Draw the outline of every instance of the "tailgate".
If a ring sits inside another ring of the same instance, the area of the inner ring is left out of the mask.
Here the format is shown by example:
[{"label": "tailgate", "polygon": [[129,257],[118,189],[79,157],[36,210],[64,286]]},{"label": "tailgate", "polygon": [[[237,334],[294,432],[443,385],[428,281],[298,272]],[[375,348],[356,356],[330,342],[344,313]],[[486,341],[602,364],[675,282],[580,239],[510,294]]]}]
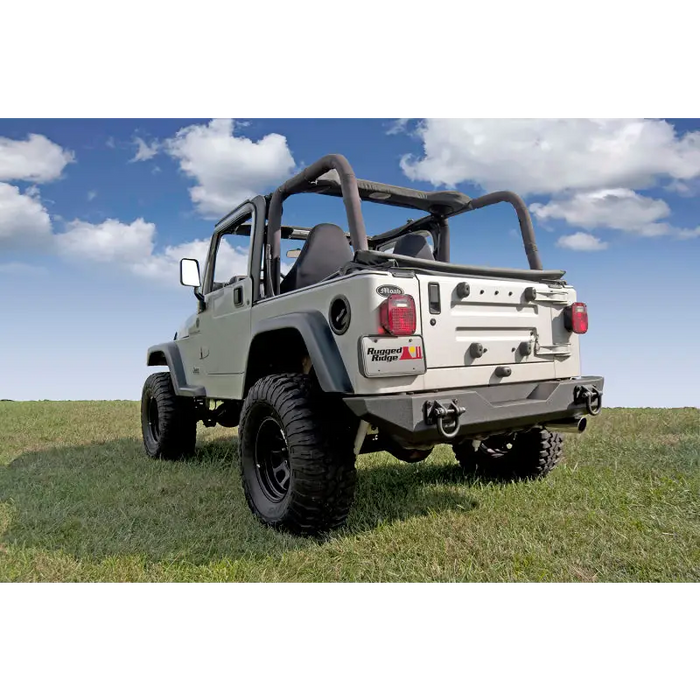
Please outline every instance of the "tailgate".
[{"label": "tailgate", "polygon": [[[495,368],[537,364],[538,376],[558,377],[558,364],[578,355],[571,336],[565,329],[562,316],[564,308],[576,300],[573,288],[528,281],[467,277],[420,275],[421,317],[427,369],[440,369],[490,366],[494,368],[493,382],[499,378]],[[508,376],[510,372],[498,370],[502,376]],[[523,371],[518,371],[518,377],[523,380]],[[543,363],[549,363],[551,371]]]}]

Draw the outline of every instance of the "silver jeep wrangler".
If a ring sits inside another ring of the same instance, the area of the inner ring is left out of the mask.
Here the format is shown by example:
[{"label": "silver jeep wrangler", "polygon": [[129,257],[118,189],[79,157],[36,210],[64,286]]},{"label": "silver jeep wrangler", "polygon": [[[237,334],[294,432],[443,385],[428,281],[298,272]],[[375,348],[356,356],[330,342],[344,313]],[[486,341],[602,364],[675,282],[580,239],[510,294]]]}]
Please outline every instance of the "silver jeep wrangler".
[{"label": "silver jeep wrangler", "polygon": [[[297,174],[271,194],[247,200],[216,224],[202,278],[197,260],[181,260],[181,283],[194,287],[198,308],[171,341],[149,348],[146,364],[170,369],[147,377],[142,393],[142,430],[148,456],[175,460],[194,453],[197,422],[238,428],[240,464],[245,495],[252,511],[264,523],[298,533],[315,534],[343,525],[351,508],[356,482],[356,455],[383,450],[408,463],[424,460],[436,444],[449,443],[464,471],[488,479],[527,479],[545,476],[561,458],[562,432],[583,432],[587,416],[601,412],[603,377],[580,377],[579,336],[588,330],[587,308],[563,279],[564,271],[542,269],[529,213],[520,196],[503,191],[472,199],[457,191],[422,191],[356,179],[346,158],[330,154]],[[450,218],[499,202],[509,202],[516,210],[530,269],[507,269],[461,265],[450,261]],[[304,191],[343,198],[349,232],[331,222],[303,228],[282,225],[283,203],[290,196]],[[361,209],[362,200],[420,211],[420,217],[392,230],[367,237]],[[215,282],[223,239],[230,234],[251,236],[246,274]],[[303,246],[287,274],[282,274],[281,241],[303,241]]]}]

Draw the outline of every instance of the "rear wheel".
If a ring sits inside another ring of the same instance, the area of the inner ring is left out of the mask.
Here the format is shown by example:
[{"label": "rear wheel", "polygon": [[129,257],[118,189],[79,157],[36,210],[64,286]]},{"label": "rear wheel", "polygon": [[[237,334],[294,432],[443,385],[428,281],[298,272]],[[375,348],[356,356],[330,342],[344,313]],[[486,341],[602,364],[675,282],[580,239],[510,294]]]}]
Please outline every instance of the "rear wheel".
[{"label": "rear wheel", "polygon": [[476,448],[471,440],[453,446],[454,453],[467,476],[480,476],[490,480],[511,481],[544,478],[561,460],[563,439],[560,434],[541,429],[532,429],[503,436],[493,436],[483,440]]},{"label": "rear wheel", "polygon": [[173,460],[191,456],[194,452],[196,440],[196,420],[194,403],[192,399],[176,396],[169,372],[161,372],[150,375],[145,381],[142,393],[141,411],[142,431],[145,450],[149,457]]},{"label": "rear wheel", "polygon": [[274,374],[259,380],[250,390],[243,406],[239,431],[240,462],[245,496],[252,511],[263,523],[299,534],[315,534],[343,526],[353,501],[356,481],[355,459],[349,425],[344,422],[345,415],[322,394],[309,376],[298,374]]}]

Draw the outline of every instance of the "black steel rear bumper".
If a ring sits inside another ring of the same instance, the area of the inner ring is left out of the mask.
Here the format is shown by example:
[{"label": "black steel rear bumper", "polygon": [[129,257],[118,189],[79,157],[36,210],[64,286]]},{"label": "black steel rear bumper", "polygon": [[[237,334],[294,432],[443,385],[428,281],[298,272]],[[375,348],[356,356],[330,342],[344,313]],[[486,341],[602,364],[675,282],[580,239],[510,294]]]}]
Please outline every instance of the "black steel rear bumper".
[{"label": "black steel rear bumper", "polygon": [[503,431],[559,422],[573,421],[590,414],[596,413],[602,401],[604,377],[588,376],[573,379],[511,384],[398,395],[350,396],[344,398],[345,403],[357,417],[410,443],[421,444],[446,441],[445,433],[441,432],[429,410],[436,402],[445,407],[456,406],[457,410],[445,420],[455,431],[455,440],[471,437],[478,437]]}]

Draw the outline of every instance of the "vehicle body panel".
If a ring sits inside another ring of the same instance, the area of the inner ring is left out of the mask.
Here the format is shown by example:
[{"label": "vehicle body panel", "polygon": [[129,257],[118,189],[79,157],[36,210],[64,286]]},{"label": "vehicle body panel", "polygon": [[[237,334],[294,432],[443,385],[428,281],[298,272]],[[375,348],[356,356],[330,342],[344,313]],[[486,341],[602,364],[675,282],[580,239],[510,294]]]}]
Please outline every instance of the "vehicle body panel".
[{"label": "vehicle body panel", "polygon": [[[344,334],[332,336],[348,372],[353,394],[383,394],[514,383],[577,376],[580,371],[578,336],[567,332],[563,324],[563,304],[555,304],[547,300],[525,301],[524,290],[532,286],[547,291],[549,285],[527,281],[449,276],[417,275],[410,277],[378,271],[361,271],[249,305],[250,279],[241,284],[245,290],[245,304],[237,309],[233,304],[233,287],[226,287],[207,296],[208,309],[196,317],[186,336],[176,341],[181,348],[188,383],[204,386],[209,397],[220,399],[243,399],[248,351],[261,323],[294,313],[315,311],[327,318],[330,304],[337,295],[343,295],[349,302],[352,312],[350,326]],[[379,307],[386,297],[376,290],[385,285],[397,286],[405,293],[415,297],[419,311],[415,335],[422,337],[426,371],[415,375],[371,377],[364,376],[360,354],[362,337],[377,335],[379,328]],[[441,285],[442,313],[431,316],[426,301],[428,283]],[[454,293],[456,286],[466,280],[474,290],[466,300],[459,300]],[[472,343],[480,343],[487,349],[482,357],[472,358],[468,351]],[[533,340],[533,354],[524,356],[519,350],[520,344]],[[493,369],[498,366],[508,366],[512,372],[509,377],[497,377]],[[559,288],[565,290],[569,302],[576,301],[575,291],[570,287]],[[565,355],[546,354],[559,347]]]}]

